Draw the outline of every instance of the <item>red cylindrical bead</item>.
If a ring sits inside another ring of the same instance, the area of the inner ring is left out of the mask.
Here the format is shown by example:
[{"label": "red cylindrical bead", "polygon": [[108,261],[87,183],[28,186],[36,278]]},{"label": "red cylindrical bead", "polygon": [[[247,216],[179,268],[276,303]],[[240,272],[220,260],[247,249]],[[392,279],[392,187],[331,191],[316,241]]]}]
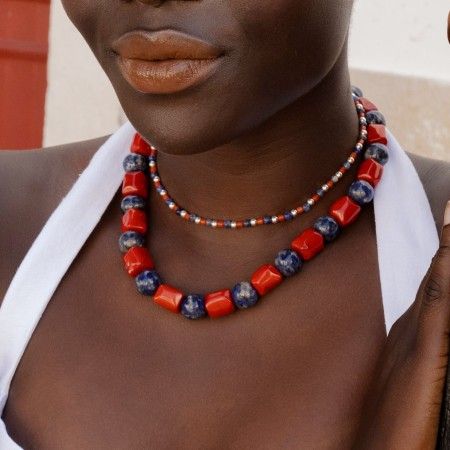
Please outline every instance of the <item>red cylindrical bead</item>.
[{"label": "red cylindrical bead", "polygon": [[155,303],[172,312],[177,313],[180,311],[183,293],[177,289],[169,285],[161,284],[158,288],[153,297]]},{"label": "red cylindrical bead", "polygon": [[150,270],[154,268],[154,264],[149,252],[147,248],[143,247],[133,247],[127,251],[124,256],[125,268],[130,276],[135,277],[141,272],[145,270]]},{"label": "red cylindrical bead", "polygon": [[140,134],[136,133],[131,146],[131,152],[136,153],[143,155],[150,156],[152,155],[154,151],[151,146],[150,144],[145,141]]},{"label": "red cylindrical bead", "polygon": [[138,171],[140,172],[133,172],[125,173],[122,186],[122,195],[137,195],[146,198],[148,197],[148,185],[147,178],[144,172]]},{"label": "red cylindrical bead", "polygon": [[205,307],[209,316],[212,318],[216,318],[221,317],[227,315],[231,313],[235,310],[235,306],[232,300],[230,290],[219,290],[206,295],[205,298]]},{"label": "red cylindrical bead", "polygon": [[376,187],[380,180],[382,176],[383,172],[383,165],[371,158],[370,158],[363,161],[359,167],[357,174],[357,179],[366,181],[374,187]]},{"label": "red cylindrical bead", "polygon": [[279,270],[274,266],[269,264],[265,264],[255,271],[251,278],[251,283],[256,290],[260,295],[264,295],[273,289],[277,286],[283,281],[283,277]]},{"label": "red cylindrical bead", "polygon": [[378,109],[376,105],[369,100],[363,97],[361,97],[357,100],[363,105],[365,112],[373,111]]},{"label": "red cylindrical bead", "polygon": [[146,214],[143,210],[132,208],[125,212],[122,218],[122,232],[130,231],[134,231],[138,232],[142,234],[146,234],[147,230],[147,219]]},{"label": "red cylindrical bead", "polygon": [[299,254],[303,260],[310,260],[325,248],[324,236],[312,228],[307,228],[297,237],[293,240],[291,244],[291,248]]},{"label": "red cylindrical bead", "polygon": [[340,226],[344,227],[349,225],[355,221],[361,211],[361,206],[356,203],[348,196],[343,196],[335,201],[329,208],[329,214],[338,222]]},{"label": "red cylindrical bead", "polygon": [[386,128],[384,125],[376,124],[370,124],[367,128],[368,135],[367,139],[369,144],[377,143],[381,143],[382,144],[387,145],[388,141],[387,140]]}]

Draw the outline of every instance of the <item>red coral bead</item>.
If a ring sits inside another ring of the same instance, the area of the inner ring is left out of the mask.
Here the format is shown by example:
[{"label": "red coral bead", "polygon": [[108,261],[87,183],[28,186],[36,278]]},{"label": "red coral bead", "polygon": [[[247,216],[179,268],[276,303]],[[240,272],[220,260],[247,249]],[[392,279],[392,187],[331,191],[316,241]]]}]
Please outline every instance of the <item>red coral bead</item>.
[{"label": "red coral bead", "polygon": [[310,260],[325,248],[324,236],[312,228],[307,228],[298,236],[293,240],[291,244],[291,248],[299,254],[303,260]]},{"label": "red coral bead", "polygon": [[367,112],[375,110],[378,110],[377,106],[369,100],[363,97],[358,98],[358,99],[363,106],[366,113]]},{"label": "red coral bead", "polygon": [[130,276],[135,277],[140,273],[145,270],[150,270],[154,268],[154,264],[149,252],[147,248],[143,247],[133,247],[127,251],[124,256],[125,268]]},{"label": "red coral bead", "polygon": [[122,195],[137,195],[146,198],[148,197],[148,185],[147,178],[144,172],[133,172],[125,173],[122,186]]},{"label": "red coral bead", "polygon": [[131,152],[136,153],[143,155],[150,156],[154,154],[154,150],[150,144],[145,141],[141,135],[137,133],[134,138],[131,147]]},{"label": "red coral bead", "polygon": [[183,293],[177,289],[169,285],[161,284],[158,288],[153,297],[155,303],[172,312],[177,313],[180,311]]},{"label": "red coral bead", "polygon": [[279,270],[275,266],[268,264],[266,264],[257,269],[254,273],[251,278],[251,283],[256,290],[260,295],[264,295],[279,285],[283,281],[283,277]]},{"label": "red coral bead", "polygon": [[231,313],[235,310],[235,306],[232,300],[230,290],[219,290],[206,295],[205,298],[205,307],[209,316],[212,318],[216,318],[221,317],[227,315]]},{"label": "red coral bead", "polygon": [[147,220],[146,213],[142,210],[133,208],[126,211],[122,218],[122,232],[131,231],[135,231],[144,234],[147,232]]},{"label": "red coral bead", "polygon": [[329,214],[338,222],[340,226],[344,227],[349,225],[355,221],[361,211],[361,206],[356,203],[348,196],[343,196],[335,201],[329,208]]},{"label": "red coral bead", "polygon": [[382,144],[387,145],[388,141],[387,140],[386,128],[384,125],[378,124],[371,124],[367,126],[368,137],[367,139],[369,144],[377,143],[381,143]]},{"label": "red coral bead", "polygon": [[357,179],[366,181],[374,187],[376,187],[380,180],[382,176],[383,172],[383,165],[371,158],[370,158],[363,161],[359,167],[357,174]]}]

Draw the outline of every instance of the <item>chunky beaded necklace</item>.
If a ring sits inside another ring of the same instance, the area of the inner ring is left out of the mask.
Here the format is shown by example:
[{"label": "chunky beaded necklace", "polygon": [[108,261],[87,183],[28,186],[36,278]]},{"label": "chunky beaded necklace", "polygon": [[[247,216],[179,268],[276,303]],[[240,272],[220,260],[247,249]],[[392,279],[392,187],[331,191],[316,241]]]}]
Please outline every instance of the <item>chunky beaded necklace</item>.
[{"label": "chunky beaded necklace", "polygon": [[[135,280],[138,291],[145,296],[152,296],[155,303],[170,311],[181,314],[190,319],[196,319],[207,316],[214,318],[225,316],[238,309],[246,309],[256,304],[260,298],[282,283],[286,279],[299,272],[305,262],[310,261],[330,243],[340,235],[342,229],[348,226],[356,220],[364,206],[374,199],[374,190],[379,182],[388,159],[387,137],[384,117],[373,103],[366,99],[358,88],[353,87],[352,92],[360,123],[359,137],[354,149],[341,168],[303,205],[279,215],[234,221],[203,218],[182,208],[171,198],[162,184],[156,162],[157,150],[137,133],[130,148],[130,154],[122,161],[125,172],[122,187],[122,233],[119,239],[120,250],[124,255],[125,270]],[[282,249],[271,264],[264,264],[255,271],[249,281],[238,282],[230,289],[225,289],[205,294],[186,294],[161,280],[146,244],[147,218],[145,211],[150,177],[156,189],[169,208],[187,221],[216,228],[239,228],[288,221],[310,210],[328,190],[334,186],[362,153],[364,157],[358,168],[356,178],[350,186],[346,195],[339,198],[329,207],[328,214],[317,218],[312,226],[303,230],[290,244],[289,248]]]}]

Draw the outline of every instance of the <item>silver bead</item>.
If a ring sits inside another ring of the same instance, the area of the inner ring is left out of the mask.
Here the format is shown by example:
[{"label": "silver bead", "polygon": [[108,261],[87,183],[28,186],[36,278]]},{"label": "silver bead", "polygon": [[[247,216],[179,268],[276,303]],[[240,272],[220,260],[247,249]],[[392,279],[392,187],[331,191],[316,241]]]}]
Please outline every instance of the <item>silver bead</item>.
[{"label": "silver bead", "polygon": [[338,179],[342,178],[343,174],[341,171],[337,171],[336,174],[336,175],[338,178]]},{"label": "silver bead", "polygon": [[231,224],[231,228],[236,228],[237,224],[235,221],[232,221]]},{"label": "silver bead", "polygon": [[217,226],[217,222],[218,221],[214,220],[211,222],[211,226],[214,228],[218,227]]},{"label": "silver bead", "polygon": [[329,190],[329,186],[326,184],[325,183],[322,187],[322,190],[326,191],[325,192]]},{"label": "silver bead", "polygon": [[180,212],[180,216],[183,217],[185,217],[187,213],[187,211],[183,210]]},{"label": "silver bead", "polygon": [[252,219],[251,218],[250,223],[252,227],[256,226],[257,222],[257,221],[256,219]]},{"label": "silver bead", "polygon": [[291,213],[295,218],[298,214],[298,213],[296,209],[292,209],[291,212]]},{"label": "silver bead", "polygon": [[154,182],[159,182],[160,180],[161,179],[157,176],[154,176],[153,179]]},{"label": "silver bead", "polygon": [[162,189],[160,192],[161,197],[162,196],[166,194],[167,194],[166,190]]},{"label": "silver bead", "polygon": [[311,198],[307,200],[307,203],[311,206],[313,206],[315,203],[314,199]]},{"label": "silver bead", "polygon": [[277,223],[278,222],[278,218],[276,216],[272,216],[271,221],[272,219],[272,223]]},{"label": "silver bead", "polygon": [[196,217],[195,219],[195,223],[198,224],[200,223],[201,219],[200,217]]},{"label": "silver bead", "polygon": [[155,161],[150,161],[149,164],[149,166],[153,168],[153,166],[154,168],[156,164]]},{"label": "silver bead", "polygon": [[350,163],[353,164],[355,162],[355,158],[351,156],[346,160]]},{"label": "silver bead", "polygon": [[339,179],[336,175],[333,175],[332,178],[331,178],[334,183],[336,183],[340,180]]}]

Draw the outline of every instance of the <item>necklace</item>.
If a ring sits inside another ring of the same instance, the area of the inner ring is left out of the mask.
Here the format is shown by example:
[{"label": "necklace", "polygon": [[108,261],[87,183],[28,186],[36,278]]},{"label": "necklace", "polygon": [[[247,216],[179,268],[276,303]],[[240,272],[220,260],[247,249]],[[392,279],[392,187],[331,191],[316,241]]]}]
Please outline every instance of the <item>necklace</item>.
[{"label": "necklace", "polygon": [[[170,311],[181,314],[190,319],[196,319],[207,316],[214,318],[225,316],[238,309],[246,309],[255,305],[259,299],[271,291],[286,279],[299,272],[304,264],[312,259],[341,234],[342,229],[350,225],[356,220],[364,206],[373,201],[374,191],[382,176],[384,166],[389,158],[387,144],[386,121],[375,105],[365,98],[359,88],[353,88],[353,95],[360,119],[361,135],[354,151],[354,160],[364,150],[364,161],[359,165],[356,177],[345,195],[333,202],[328,210],[328,214],[317,218],[312,227],[307,228],[291,241],[289,248],[282,249],[276,256],[273,263],[262,265],[254,272],[249,281],[238,282],[232,289],[224,289],[205,294],[185,294],[180,290],[162,281],[157,271],[149,251],[146,246],[147,220],[145,209],[148,196],[148,171],[150,176],[157,174],[156,165],[156,150],[137,133],[130,148],[130,154],[122,161],[125,172],[122,187],[122,233],[119,239],[119,247],[122,253],[126,272],[135,279],[138,291],[145,296],[152,296],[155,303]],[[179,215],[187,220],[192,220],[187,213]]]},{"label": "necklace", "polygon": [[132,153],[128,155],[125,170],[133,170],[138,166],[143,169],[148,163],[151,181],[164,204],[174,213],[185,220],[196,224],[214,228],[238,229],[245,227],[251,227],[281,223],[292,220],[309,211],[334,187],[355,162],[364,145],[367,138],[367,121],[363,102],[359,97],[354,96],[355,105],[359,119],[359,131],[357,141],[351,153],[338,170],[310,197],[305,202],[283,212],[275,214],[267,214],[256,217],[237,220],[209,218],[190,212],[179,204],[170,194],[160,178],[157,162],[157,149],[143,139],[140,135],[136,134],[132,147]]}]

